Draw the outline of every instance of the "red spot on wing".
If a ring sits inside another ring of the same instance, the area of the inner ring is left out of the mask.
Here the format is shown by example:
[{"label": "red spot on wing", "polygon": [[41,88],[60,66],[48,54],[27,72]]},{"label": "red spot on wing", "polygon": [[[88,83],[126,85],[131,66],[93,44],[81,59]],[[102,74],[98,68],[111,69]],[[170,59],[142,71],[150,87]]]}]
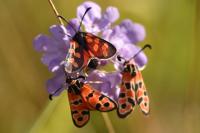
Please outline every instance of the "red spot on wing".
[{"label": "red spot on wing", "polygon": [[114,101],[97,90],[93,89],[89,84],[84,84],[82,88],[81,89],[81,94],[84,100],[87,101],[90,106],[95,109],[100,111],[105,112],[110,111],[116,108],[116,105]]}]

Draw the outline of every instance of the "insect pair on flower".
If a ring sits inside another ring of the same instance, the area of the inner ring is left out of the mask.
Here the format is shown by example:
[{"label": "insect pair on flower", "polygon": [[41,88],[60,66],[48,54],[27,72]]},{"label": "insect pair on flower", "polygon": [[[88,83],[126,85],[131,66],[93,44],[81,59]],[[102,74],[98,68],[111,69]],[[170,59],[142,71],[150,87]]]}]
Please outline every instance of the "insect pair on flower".
[{"label": "insect pair on flower", "polygon": [[[75,32],[75,34],[73,37],[69,36],[71,38],[70,43],[70,47],[64,63],[64,72],[66,76],[66,84],[68,84],[68,94],[73,122],[77,127],[81,127],[85,125],[89,120],[90,114],[89,116],[91,110],[97,110],[103,112],[107,112],[112,110],[117,109],[117,113],[119,117],[123,118],[130,114],[136,104],[138,104],[143,112],[148,115],[149,111],[149,99],[147,95],[146,89],[143,81],[141,73],[138,68],[134,61],[134,57],[127,61],[122,56],[116,55],[117,51],[115,47],[109,42],[97,36],[90,33],[84,32],[80,32],[80,28],[83,20],[88,11],[92,8],[88,7],[82,17],[78,30],[78,31],[66,20],[61,16],[57,16],[64,20]],[[96,69],[99,60],[108,60],[113,57],[117,57],[118,62],[123,62],[123,66],[124,68],[121,72],[122,77],[122,81],[120,85],[120,90],[119,95],[117,101],[115,101],[109,97],[94,88],[88,83],[84,83],[85,77],[79,74],[87,68],[91,68]],[[77,72],[79,76],[75,77],[68,76],[73,72]],[[50,99],[52,99],[53,94],[50,94]],[[146,46],[143,48],[150,47],[150,45],[145,45]]]},{"label": "insect pair on flower", "polygon": [[[77,21],[77,19],[73,19],[69,22],[65,20],[62,16],[58,16],[68,23],[67,27],[60,25],[54,25],[49,28],[53,36],[39,35],[34,41],[34,45],[36,50],[44,53],[42,58],[42,62],[47,65],[50,71],[54,73],[55,76],[51,79],[47,81],[47,87],[50,94],[50,100],[54,96],[59,95],[65,88],[68,92],[68,95],[73,122],[78,127],[82,127],[89,121],[90,111],[95,110],[105,112],[116,109],[117,113],[120,118],[127,117],[134,108],[137,103],[144,113],[148,115],[149,109],[149,101],[144,83],[139,68],[145,65],[147,61],[147,59],[144,53],[140,51],[140,48],[132,44],[136,44],[144,39],[145,31],[142,25],[136,23],[132,23],[132,21],[127,19],[121,22],[121,24],[114,26],[110,25],[120,16],[116,7],[108,7],[102,16],[99,7],[96,3],[90,1],[86,1],[78,7],[78,17],[81,22]],[[108,72],[97,70],[109,63],[114,63],[116,71],[112,72]],[[82,22],[87,32],[81,32],[81,28]],[[148,45],[144,47],[149,47]]]}]

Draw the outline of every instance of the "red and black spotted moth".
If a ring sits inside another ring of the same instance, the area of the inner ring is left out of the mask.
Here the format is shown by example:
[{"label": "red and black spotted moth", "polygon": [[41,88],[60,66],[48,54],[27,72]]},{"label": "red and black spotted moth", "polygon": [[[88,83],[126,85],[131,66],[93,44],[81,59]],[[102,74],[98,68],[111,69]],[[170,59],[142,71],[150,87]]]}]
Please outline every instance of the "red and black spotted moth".
[{"label": "red and black spotted moth", "polygon": [[[76,78],[66,77],[66,83],[69,84],[68,91],[68,96],[70,105],[71,113],[74,124],[78,127],[83,127],[89,121],[90,115],[90,111],[95,110],[97,110],[101,112],[106,112],[114,110],[117,106],[115,102],[111,99],[103,94],[97,90],[93,88],[88,84],[80,81],[78,79],[82,78],[85,79],[85,77],[84,76],[80,76]],[[50,94],[50,99],[52,99],[53,93],[51,96]]]},{"label": "red and black spotted moth", "polygon": [[82,17],[78,30],[78,31],[74,28],[72,24],[71,24],[61,16],[58,16],[68,23],[76,33],[72,38],[70,42],[70,48],[65,60],[65,71],[69,73],[71,73],[75,71],[82,70],[82,68],[86,67],[88,63],[88,61],[92,58],[104,59],[108,59],[115,55],[116,51],[116,48],[109,42],[101,38],[90,33],[84,32],[80,32],[80,28],[85,15],[91,8],[90,6],[89,8],[87,8],[83,16]]},{"label": "red and black spotted moth", "polygon": [[78,81],[80,80],[74,80],[70,78],[69,78],[65,81],[68,82],[70,85],[68,89],[68,97],[69,99],[72,116],[73,121],[74,123],[77,127],[81,127],[85,125],[88,121],[90,116],[89,111],[92,110],[97,110],[103,112],[107,112],[112,110],[116,108],[116,105],[114,101],[108,97],[102,94],[98,91],[93,88],[88,84],[83,84],[85,83]]},{"label": "red and black spotted moth", "polygon": [[[146,88],[143,80],[142,75],[137,65],[134,61],[134,57],[136,57],[137,53],[135,56],[128,61],[125,60],[124,64],[124,68],[121,73],[122,75],[122,81],[120,87],[120,91],[119,96],[117,102],[118,104],[117,113],[120,118],[124,118],[130,114],[134,108],[134,107],[137,103],[140,107],[140,108],[145,115],[149,114],[149,97],[148,97]],[[147,45],[144,46],[138,53],[142,51],[143,49],[147,47],[151,48],[151,46],[147,44]],[[118,58],[121,62],[122,57],[118,56]]]}]

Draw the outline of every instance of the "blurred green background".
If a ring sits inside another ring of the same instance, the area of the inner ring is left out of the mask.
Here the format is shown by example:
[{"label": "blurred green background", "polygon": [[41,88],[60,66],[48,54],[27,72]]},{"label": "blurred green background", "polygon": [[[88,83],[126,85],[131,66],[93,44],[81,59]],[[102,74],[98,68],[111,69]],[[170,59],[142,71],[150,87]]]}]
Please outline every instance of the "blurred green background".
[{"label": "blurred green background", "polygon": [[[109,5],[116,6],[119,10],[121,15],[117,23],[126,18],[129,18],[144,25],[147,31],[147,36],[145,40],[141,45],[148,43],[152,44],[154,50],[146,51],[149,61],[147,66],[143,73],[150,97],[151,107],[151,113],[149,117],[144,117],[138,108],[127,119],[119,119],[114,111],[109,113],[109,116],[117,133],[125,132],[128,133],[200,133],[200,76],[200,48],[199,44],[200,40],[200,0],[110,0],[97,0],[96,2],[101,5],[104,10]],[[61,96],[55,99],[51,103],[48,99],[48,95],[45,86],[46,80],[51,77],[51,73],[47,69],[40,61],[41,54],[33,50],[32,41],[35,36],[40,33],[44,33],[48,34],[48,27],[58,22],[57,21],[47,0],[40,1],[26,0],[0,0],[0,101],[0,133],[48,133],[93,132],[108,132],[100,112],[92,112],[90,121],[86,126],[80,129],[75,127],[72,122],[66,92],[63,92]],[[60,13],[67,18],[73,18],[76,14],[76,7],[84,1],[79,0],[53,0]]]}]

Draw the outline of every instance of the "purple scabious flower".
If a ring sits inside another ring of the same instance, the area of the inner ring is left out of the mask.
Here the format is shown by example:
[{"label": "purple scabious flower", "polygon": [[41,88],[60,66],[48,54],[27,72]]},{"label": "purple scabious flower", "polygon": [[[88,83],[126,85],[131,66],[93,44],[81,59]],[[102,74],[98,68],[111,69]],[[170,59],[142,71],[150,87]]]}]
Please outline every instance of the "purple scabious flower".
[{"label": "purple scabious flower", "polygon": [[[137,23],[133,23],[132,21],[127,19],[123,21],[118,25],[114,26],[113,24],[119,17],[119,13],[117,8],[109,6],[102,14],[100,6],[95,3],[90,1],[86,1],[80,5],[77,9],[77,18],[70,19],[70,22],[74,28],[78,29],[83,14],[88,7],[92,7],[90,11],[85,15],[83,22],[84,30],[93,34],[97,35],[102,38],[112,43],[117,49],[117,54],[118,54],[126,59],[130,58],[141,48],[135,44],[141,41],[145,38],[145,30],[143,26]],[[42,63],[46,65],[50,71],[54,73],[54,77],[47,81],[47,89],[50,94],[54,93],[58,88],[62,88],[65,81],[65,75],[63,71],[64,65],[64,61],[66,57],[70,44],[70,39],[67,35],[74,36],[75,32],[70,25],[65,26],[61,25],[54,25],[50,27],[50,31],[51,35],[47,35],[41,34],[37,36],[34,40],[33,44],[35,49],[43,54],[41,59]],[[116,99],[118,95],[119,90],[117,87],[121,80],[121,75],[119,71],[111,72],[110,73],[106,72],[100,71],[95,70],[90,73],[87,78],[85,82],[90,83],[94,88],[99,90],[114,99]],[[143,52],[142,52],[135,58],[135,62],[140,66],[138,67],[143,67],[147,62],[147,58]],[[115,65],[117,69],[121,65],[116,62]],[[63,89],[61,89],[54,95],[59,95]],[[106,65],[105,61],[102,61],[100,66]]]},{"label": "purple scabious flower", "polygon": [[[127,60],[128,60],[136,54],[140,49],[140,47],[136,44],[139,43],[141,41],[143,41],[145,37],[145,30],[143,26],[141,24],[135,23],[128,19],[124,20],[119,24],[112,29],[105,30],[102,35],[105,40],[107,40],[113,44],[117,49],[119,55]],[[140,52],[135,58],[135,61],[139,67],[143,67],[147,62],[147,58],[144,52]]]}]

